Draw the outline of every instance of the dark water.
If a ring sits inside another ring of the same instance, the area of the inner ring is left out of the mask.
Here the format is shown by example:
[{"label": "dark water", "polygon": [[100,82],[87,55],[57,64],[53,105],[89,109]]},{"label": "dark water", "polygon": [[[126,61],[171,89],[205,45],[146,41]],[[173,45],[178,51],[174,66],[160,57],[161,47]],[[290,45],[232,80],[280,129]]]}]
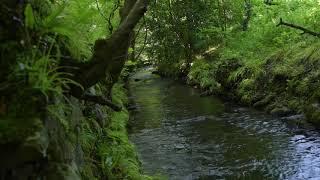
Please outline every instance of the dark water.
[{"label": "dark water", "polygon": [[[200,97],[198,91],[167,79],[162,79],[146,70],[142,70],[133,77],[130,84],[132,96],[137,104],[137,109],[133,114],[133,125],[130,137],[137,148],[145,173],[150,174],[160,173],[171,179],[187,180],[192,179],[287,179],[293,180],[308,179],[320,180],[320,134],[315,131],[303,131],[290,126],[281,120],[260,112],[226,103],[214,97]],[[134,81],[137,77],[140,81]]]}]

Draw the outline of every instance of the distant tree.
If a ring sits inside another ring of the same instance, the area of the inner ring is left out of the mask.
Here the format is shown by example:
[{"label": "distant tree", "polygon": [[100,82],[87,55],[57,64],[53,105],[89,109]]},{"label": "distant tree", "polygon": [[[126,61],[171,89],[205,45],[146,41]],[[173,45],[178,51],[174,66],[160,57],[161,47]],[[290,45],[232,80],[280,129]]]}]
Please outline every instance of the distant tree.
[{"label": "distant tree", "polygon": [[249,23],[252,13],[252,5],[250,0],[245,0],[244,3],[244,8],[245,6],[244,11],[245,13],[243,23],[243,31],[246,31],[248,29]]}]

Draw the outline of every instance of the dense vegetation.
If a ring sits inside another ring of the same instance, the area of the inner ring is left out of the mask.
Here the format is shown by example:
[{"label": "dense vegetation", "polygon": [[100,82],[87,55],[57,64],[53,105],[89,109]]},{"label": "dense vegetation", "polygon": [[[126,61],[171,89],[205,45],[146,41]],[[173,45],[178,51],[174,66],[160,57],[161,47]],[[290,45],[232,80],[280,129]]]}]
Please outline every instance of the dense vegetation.
[{"label": "dense vegetation", "polygon": [[[101,1],[81,0],[57,1],[41,0],[19,1],[6,0],[0,4],[0,38],[1,44],[0,87],[0,144],[1,158],[0,169],[1,179],[35,179],[39,178],[52,179],[152,179],[141,174],[140,166],[133,146],[128,140],[126,125],[129,118],[126,108],[127,100],[123,82],[118,78],[125,61],[132,32],[145,10],[144,1]],[[113,86],[116,82],[120,83]]]},{"label": "dense vegetation", "polygon": [[224,0],[222,1],[173,1],[151,5],[147,15],[149,23],[150,35],[150,46],[146,49],[150,59],[154,60],[161,74],[176,77],[183,77],[189,83],[204,90],[204,94],[219,94],[242,103],[265,109],[269,112],[278,115],[287,115],[299,113],[305,113],[309,121],[320,125],[318,102],[319,96],[319,66],[320,60],[319,55],[319,36],[320,28],[318,23],[320,19],[320,2],[315,0],[305,1],[294,0],[286,1],[238,0],[234,1]]},{"label": "dense vegetation", "polygon": [[128,140],[126,129],[128,118],[126,97],[123,80],[127,79],[129,67],[147,62],[154,64],[162,75],[185,79],[189,84],[202,88],[205,94],[216,94],[281,115],[304,113],[309,121],[320,126],[320,81],[320,44],[319,40],[320,4],[319,0],[289,0],[285,1],[259,0],[168,0],[162,1],[130,0],[36,0],[19,1],[4,0],[0,5],[0,144],[0,172],[5,179],[15,179],[19,177],[45,177],[52,179],[82,178],[87,179],[138,179],[155,178],[142,175],[134,149]]}]

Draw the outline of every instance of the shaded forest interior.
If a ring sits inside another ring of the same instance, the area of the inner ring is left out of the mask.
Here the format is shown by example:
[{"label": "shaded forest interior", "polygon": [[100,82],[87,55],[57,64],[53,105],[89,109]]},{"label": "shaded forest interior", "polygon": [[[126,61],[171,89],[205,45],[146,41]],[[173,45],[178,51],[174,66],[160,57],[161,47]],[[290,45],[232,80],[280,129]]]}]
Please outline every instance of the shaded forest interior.
[{"label": "shaded forest interior", "polygon": [[271,0],[135,0],[3,0],[0,5],[0,157],[0,179],[24,179],[40,177],[51,179],[159,179],[163,177],[143,175],[140,164],[133,146],[128,139],[126,127],[129,119],[126,83],[131,72],[140,67],[151,65],[156,68],[159,75],[181,80],[194,87],[201,89],[203,95],[215,95],[280,116],[301,114],[316,127],[320,127],[320,0],[291,0],[287,1]]}]

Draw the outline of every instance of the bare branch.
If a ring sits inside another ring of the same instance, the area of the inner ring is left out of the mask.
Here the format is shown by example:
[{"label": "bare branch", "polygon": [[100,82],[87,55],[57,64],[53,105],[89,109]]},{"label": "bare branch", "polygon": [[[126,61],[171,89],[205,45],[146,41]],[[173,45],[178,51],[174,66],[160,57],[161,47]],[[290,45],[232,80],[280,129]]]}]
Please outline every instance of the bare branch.
[{"label": "bare branch", "polygon": [[280,18],[280,21],[278,25],[277,26],[277,27],[281,25],[287,26],[291,28],[297,29],[302,31],[304,32],[300,34],[309,34],[317,37],[320,38],[320,33],[309,30],[303,27],[298,25],[285,22],[284,22],[282,18]]},{"label": "bare branch", "polygon": [[112,10],[112,11],[109,16],[108,21],[108,25],[109,27],[108,28],[111,35],[113,32],[114,26],[113,28],[112,21],[112,20],[114,16],[114,14],[116,11],[120,6],[120,0],[118,0],[116,4],[115,4],[113,9]]},{"label": "bare branch", "polygon": [[80,99],[87,101],[93,102],[97,104],[104,105],[105,105],[118,112],[122,110],[123,109],[119,106],[115,104],[111,101],[105,98],[105,97],[93,95],[91,94],[87,94],[87,93],[83,95]]},{"label": "bare branch", "polygon": [[99,5],[99,4],[98,0],[94,1],[96,2],[96,6],[100,14],[103,18],[107,20],[108,19],[102,11]]},{"label": "bare branch", "polygon": [[[136,57],[133,59],[138,59],[144,50],[147,43],[148,34],[148,30],[146,27],[144,41],[143,46]],[[145,22],[142,24],[146,24],[145,18],[143,18],[143,22]]]}]

